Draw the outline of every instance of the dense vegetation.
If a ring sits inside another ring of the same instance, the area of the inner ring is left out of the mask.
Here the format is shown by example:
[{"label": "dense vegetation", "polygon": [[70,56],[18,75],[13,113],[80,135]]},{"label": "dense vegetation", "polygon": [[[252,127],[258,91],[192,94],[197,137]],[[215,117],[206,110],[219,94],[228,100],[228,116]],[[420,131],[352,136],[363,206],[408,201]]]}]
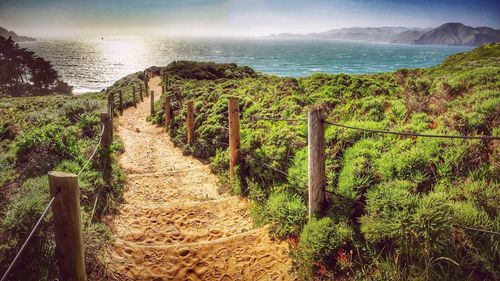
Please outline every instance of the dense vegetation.
[{"label": "dense vegetation", "polygon": [[[101,129],[99,112],[106,111],[106,96],[102,93],[79,96],[70,96],[52,95],[40,97],[6,98],[0,99],[0,257],[0,270],[3,274],[26,238],[50,199],[47,176],[47,171],[56,170],[78,174],[96,147]],[[114,211],[122,196],[124,178],[120,168],[113,159],[113,172],[109,186],[104,179],[102,158],[103,151],[99,150],[96,156],[78,178],[80,188],[81,206],[87,269],[94,276],[99,273],[102,266],[98,252],[101,247],[110,241],[110,233],[108,227],[100,221],[104,215]],[[12,280],[54,280],[57,276],[54,256],[54,241],[51,211],[49,212],[25,249],[11,274]],[[111,150],[112,158],[124,148],[116,138]],[[97,194],[99,199],[91,224],[90,217]]]},{"label": "dense vegetation", "polygon": [[71,94],[72,88],[66,83],[59,79],[58,74],[53,68],[51,63],[37,56],[32,52],[22,48],[9,37],[8,39],[0,36],[0,97],[5,96],[22,96],[45,95],[50,93],[65,94]]},{"label": "dense vegetation", "polygon": [[[322,217],[306,219],[307,173],[306,123],[265,120],[255,117],[284,117],[292,119],[305,118],[309,106],[324,106],[330,121],[372,129],[388,129],[397,131],[454,135],[500,135],[500,44],[489,44],[467,53],[452,56],[439,66],[427,69],[405,69],[390,73],[366,75],[335,75],[319,74],[297,79],[263,75],[232,65],[224,72],[221,65],[183,62],[154,70],[160,73],[166,71],[169,85],[167,93],[172,97],[173,117],[170,132],[173,141],[187,152],[203,158],[210,158],[213,170],[219,174],[226,187],[253,200],[252,212],[258,224],[270,223],[273,236],[289,239],[295,263],[295,271],[301,279],[340,277],[350,277],[383,280],[500,280],[500,240],[497,236],[462,228],[466,226],[495,231],[500,231],[499,159],[500,149],[498,141],[434,139],[372,134],[330,126],[326,128],[328,205]],[[230,185],[228,179],[228,159],[227,104],[230,96],[239,96],[241,109],[241,160],[238,169],[239,181]],[[185,105],[188,100],[195,100],[195,143],[186,146]],[[161,101],[156,104],[157,113],[151,120],[163,125],[164,113]]]}]

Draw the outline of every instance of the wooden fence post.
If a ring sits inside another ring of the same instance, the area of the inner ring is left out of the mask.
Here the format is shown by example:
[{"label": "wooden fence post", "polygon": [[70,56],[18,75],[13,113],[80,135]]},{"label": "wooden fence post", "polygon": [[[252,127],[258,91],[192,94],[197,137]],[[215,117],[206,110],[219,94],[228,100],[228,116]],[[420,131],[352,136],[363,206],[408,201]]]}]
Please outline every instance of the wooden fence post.
[{"label": "wooden fence post", "polygon": [[145,95],[147,96],[149,95],[148,88],[148,80],[149,80],[146,76],[144,81],[145,87]]},{"label": "wooden fence post", "polygon": [[160,96],[164,94],[165,92],[165,85],[162,85],[162,92]]},{"label": "wooden fence post", "polygon": [[133,84],[132,89],[133,101],[134,107],[137,107],[136,100],[136,90],[134,85]]},{"label": "wooden fence post", "polygon": [[85,268],[83,243],[82,224],[80,214],[80,199],[77,175],[60,172],[52,171],[48,173],[48,178],[51,196],[55,197],[52,207],[54,228],[56,245],[55,252],[56,260],[59,268],[59,272],[62,280],[83,281],[87,279]]},{"label": "wooden fence post", "polygon": [[106,185],[111,186],[112,168],[112,164],[110,152],[110,147],[113,141],[113,127],[112,120],[108,113],[102,112],[100,115],[101,121],[104,127],[101,144],[102,146],[102,154],[103,174],[103,178]]},{"label": "wooden fence post", "polygon": [[112,121],[114,117],[114,110],[115,106],[114,101],[114,95],[113,93],[109,93],[110,110],[110,117]]},{"label": "wooden fence post", "polygon": [[151,90],[150,99],[150,106],[151,116],[153,116],[155,112],[154,111],[154,92],[155,91]]},{"label": "wooden fence post", "polygon": [[118,91],[119,95],[119,110],[121,117],[123,114],[123,94],[121,90]]},{"label": "wooden fence post", "polygon": [[104,128],[103,132],[102,141],[102,146],[106,148],[107,147],[108,149],[113,140],[113,128],[112,119],[110,118],[110,114],[106,112],[101,112],[100,115],[101,123],[103,123]]},{"label": "wooden fence post", "polygon": [[190,145],[194,139],[194,114],[193,101],[189,101],[187,105],[187,120],[186,118],[187,124],[186,122],[187,128],[187,139],[188,145]]},{"label": "wooden fence post", "polygon": [[139,84],[139,88],[140,86],[139,91],[141,103],[143,100],[143,93],[142,84]]},{"label": "wooden fence post", "polygon": [[324,110],[321,108],[313,108],[309,110],[308,119],[308,194],[309,216],[319,214],[322,210],[325,200],[325,185],[326,181],[325,168],[325,153],[324,122]]},{"label": "wooden fence post", "polygon": [[239,108],[239,99],[235,97],[231,97],[229,101],[228,107],[229,113],[228,111],[229,121],[229,137],[230,159],[230,177],[232,180],[235,176],[235,168],[238,162],[240,153],[240,131]]},{"label": "wooden fence post", "polygon": [[166,96],[165,101],[165,125],[167,130],[171,129],[170,128],[171,113],[170,96]]}]

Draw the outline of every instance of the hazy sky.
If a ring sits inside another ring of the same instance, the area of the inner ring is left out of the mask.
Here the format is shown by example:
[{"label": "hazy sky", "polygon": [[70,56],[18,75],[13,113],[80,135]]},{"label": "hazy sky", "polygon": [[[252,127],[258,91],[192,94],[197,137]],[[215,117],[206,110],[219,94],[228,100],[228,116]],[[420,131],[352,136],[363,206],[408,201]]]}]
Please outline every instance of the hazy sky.
[{"label": "hazy sky", "polygon": [[48,0],[0,0],[0,25],[19,34],[40,37],[77,37],[92,38],[103,36],[118,36],[221,35],[253,36],[266,35],[270,33],[290,32],[297,33],[325,31],[329,29],[356,26],[403,26],[434,27],[446,22],[460,22],[474,26],[490,26],[496,28],[500,28],[500,0],[412,0],[408,1],[384,0],[263,0],[146,0],[142,1],[120,0],[87,0],[83,1],[69,0],[52,1]]}]

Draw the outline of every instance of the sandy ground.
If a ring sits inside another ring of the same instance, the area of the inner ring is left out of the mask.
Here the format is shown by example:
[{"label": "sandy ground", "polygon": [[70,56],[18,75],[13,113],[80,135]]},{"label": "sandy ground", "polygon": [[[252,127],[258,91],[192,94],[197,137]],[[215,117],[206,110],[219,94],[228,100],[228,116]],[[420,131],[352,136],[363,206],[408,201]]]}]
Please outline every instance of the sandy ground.
[{"label": "sandy ground", "polygon": [[[290,266],[287,245],[270,239],[265,228],[254,229],[248,213],[248,202],[238,197],[218,194],[216,177],[210,173],[208,166],[191,157],[183,156],[181,150],[173,146],[163,128],[145,122],[150,110],[149,97],[145,97],[144,102],[138,104],[137,108],[130,108],[125,111],[123,116],[115,119],[117,124],[117,134],[124,140],[125,152],[119,159],[126,172],[126,180],[125,203],[121,205],[119,213],[109,220],[115,241],[106,253],[106,261],[111,272],[119,280],[290,280],[288,273]],[[156,92],[155,97],[159,98],[161,90],[159,76],[150,80],[150,88]]]}]

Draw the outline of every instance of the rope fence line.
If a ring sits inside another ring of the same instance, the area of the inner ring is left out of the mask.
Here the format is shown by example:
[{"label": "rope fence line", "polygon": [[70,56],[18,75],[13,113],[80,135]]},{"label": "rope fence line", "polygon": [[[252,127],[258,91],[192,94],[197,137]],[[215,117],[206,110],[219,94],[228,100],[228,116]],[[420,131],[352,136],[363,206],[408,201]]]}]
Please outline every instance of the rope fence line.
[{"label": "rope fence line", "polygon": [[[217,139],[213,139],[209,141],[212,141],[212,143],[217,143],[225,146],[229,146],[229,143],[224,142],[216,140]],[[205,140],[207,140],[206,138]]]},{"label": "rope fence line", "polygon": [[96,208],[98,200],[100,195],[101,189],[100,189],[97,194],[95,199],[91,213],[91,215],[89,217],[86,228],[90,227],[92,221]]},{"label": "rope fence line", "polygon": [[406,136],[420,137],[437,138],[461,139],[469,140],[471,139],[480,140],[500,140],[500,137],[490,136],[468,136],[460,135],[456,136],[452,135],[425,134],[402,132],[393,131],[379,130],[369,129],[351,126],[346,125],[327,121],[322,121],[326,124],[330,125],[344,128],[349,129],[364,131],[372,133],[385,134],[397,135]]},{"label": "rope fence line", "polygon": [[[283,171],[279,169],[273,167],[267,164],[260,161],[251,155],[250,154],[246,154],[246,156],[253,159],[254,160],[258,163],[268,168],[269,169],[282,174],[289,178],[291,178],[298,182],[299,182],[304,185],[308,185],[307,180],[305,181],[299,178],[290,176],[290,175]],[[343,198],[348,198],[332,191],[326,190],[324,191],[326,192],[333,196]]]},{"label": "rope fence line", "polygon": [[250,154],[245,154],[245,156],[252,159],[258,163],[268,168],[269,169],[284,175],[297,181],[303,183],[301,184],[307,185],[307,181],[294,177],[291,176],[282,170],[271,166],[259,160],[252,155]]},{"label": "rope fence line", "polygon": [[481,232],[489,234],[491,234],[495,235],[500,236],[500,232],[488,230],[478,228],[463,226],[457,226],[459,227],[467,230]]},{"label": "rope fence line", "polygon": [[307,119],[293,119],[277,117],[261,117],[257,116],[255,117],[254,117],[249,118],[253,121],[264,120],[271,121],[275,121],[292,122],[307,122]]},{"label": "rope fence line", "polygon": [[25,241],[21,247],[18,251],[15,257],[4,274],[0,280],[1,281],[5,281],[18,259],[30,240],[37,229],[41,223],[55,199],[55,195],[54,197],[52,197],[50,201],[40,216],[40,217],[36,223]]},{"label": "rope fence line", "polygon": [[101,124],[101,132],[99,135],[99,139],[97,144],[93,152],[87,161],[81,169],[77,175],[80,176],[82,172],[83,172],[90,162],[94,157],[96,154],[97,150],[98,150],[102,140],[102,138],[104,131],[104,126],[105,125]]},{"label": "rope fence line", "polygon": [[[341,124],[328,121],[324,120],[323,122],[326,124],[343,128],[357,130],[373,133],[384,134],[388,134],[406,136],[420,137],[437,138],[462,139],[482,140],[500,140],[500,137],[492,136],[474,136],[456,135],[458,136],[451,135],[429,134],[425,134],[405,132],[392,131],[382,130],[377,130],[358,127]],[[307,122],[307,119],[293,119],[277,117],[252,117],[250,118],[252,121],[263,120],[275,121],[290,122]]]}]

